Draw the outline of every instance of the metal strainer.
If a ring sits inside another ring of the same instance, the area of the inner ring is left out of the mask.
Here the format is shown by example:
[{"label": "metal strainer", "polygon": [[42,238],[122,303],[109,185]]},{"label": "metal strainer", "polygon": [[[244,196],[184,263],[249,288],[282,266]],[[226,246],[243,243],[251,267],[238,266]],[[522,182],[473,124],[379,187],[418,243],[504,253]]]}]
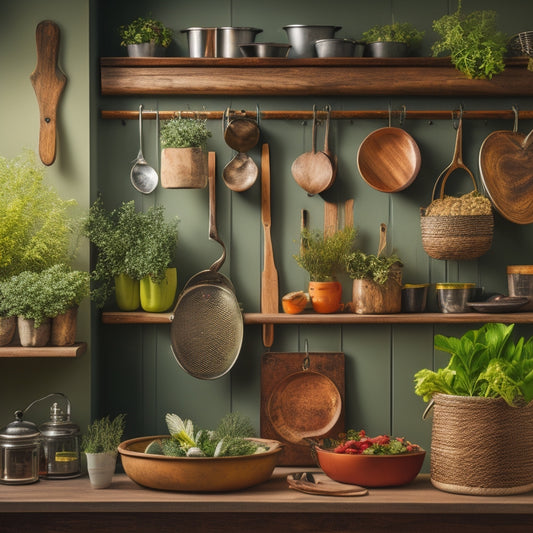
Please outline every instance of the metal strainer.
[{"label": "metal strainer", "polygon": [[226,253],[224,243],[219,239],[216,226],[215,185],[215,153],[209,152],[209,237],[219,243],[223,249],[222,255],[208,270],[198,273],[189,280],[179,297],[174,310],[171,325],[171,348],[178,363],[188,374],[200,379],[216,379],[227,373],[235,363],[242,345],[244,327],[242,313],[230,280],[218,272],[224,261]]}]

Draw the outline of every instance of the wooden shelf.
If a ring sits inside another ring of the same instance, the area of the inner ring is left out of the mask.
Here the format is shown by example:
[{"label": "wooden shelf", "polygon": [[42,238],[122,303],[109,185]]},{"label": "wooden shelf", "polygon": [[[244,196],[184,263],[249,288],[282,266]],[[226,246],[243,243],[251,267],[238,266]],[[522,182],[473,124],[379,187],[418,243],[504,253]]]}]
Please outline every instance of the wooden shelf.
[{"label": "wooden shelf", "polygon": [[0,358],[4,358],[11,357],[15,358],[26,357],[69,357],[74,358],[83,355],[87,349],[87,345],[84,341],[70,346],[55,346],[33,347],[25,347],[18,345],[11,345],[0,347]]},{"label": "wooden shelf", "polygon": [[[311,312],[293,315],[284,313],[265,314],[261,313],[244,313],[244,322],[247,326],[267,323],[280,325],[287,324],[401,324],[466,323],[481,323],[492,322],[533,324],[533,313],[507,313],[503,314],[483,313],[476,312],[459,314],[433,313],[407,313],[376,315],[359,315],[351,313],[339,314],[319,314]],[[102,313],[102,322],[106,324],[171,324],[173,313],[155,313],[108,311]]]},{"label": "wooden shelf", "polygon": [[311,58],[301,59],[279,58],[149,58],[105,57],[100,59],[102,95],[249,95],[253,96],[330,95],[345,95],[468,96],[505,97],[533,95],[533,73],[527,70],[528,59],[524,57],[508,58],[504,72],[489,80],[469,80],[451,64],[449,58]]}]

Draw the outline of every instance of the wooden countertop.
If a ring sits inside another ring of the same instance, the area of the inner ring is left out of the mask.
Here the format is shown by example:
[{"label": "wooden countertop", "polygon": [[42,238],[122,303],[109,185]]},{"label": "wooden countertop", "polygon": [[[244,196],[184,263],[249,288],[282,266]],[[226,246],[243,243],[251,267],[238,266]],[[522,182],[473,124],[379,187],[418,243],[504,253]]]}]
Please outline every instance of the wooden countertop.
[{"label": "wooden countertop", "polygon": [[309,495],[289,488],[286,479],[288,473],[302,471],[317,471],[313,468],[293,467],[277,467],[269,481],[246,490],[229,493],[187,493],[160,491],[143,488],[133,482],[124,474],[115,474],[111,488],[102,490],[92,489],[87,476],[69,480],[44,480],[28,485],[0,485],[0,513],[89,512],[212,513],[222,512],[277,513],[384,513],[431,514],[435,513],[474,514],[533,514],[533,492],[509,496],[481,496],[458,495],[444,492],[432,487],[428,475],[421,475],[412,483],[402,487],[370,489],[367,496],[344,497]]}]

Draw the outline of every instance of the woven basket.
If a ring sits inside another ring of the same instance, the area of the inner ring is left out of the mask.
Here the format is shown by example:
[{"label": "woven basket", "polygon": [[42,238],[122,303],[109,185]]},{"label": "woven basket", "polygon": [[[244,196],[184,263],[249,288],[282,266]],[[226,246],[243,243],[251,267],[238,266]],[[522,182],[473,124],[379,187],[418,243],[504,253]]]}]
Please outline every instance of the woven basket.
[{"label": "woven basket", "polygon": [[431,452],[431,482],[437,488],[444,491],[462,494],[493,495],[519,494],[533,489],[533,402],[524,407],[511,407],[501,398],[470,397],[436,394],[434,398]]},{"label": "woven basket", "polygon": [[[420,215],[421,232],[423,248],[430,257],[442,260],[469,260],[474,259],[488,252],[492,244],[494,224],[493,214],[475,215],[450,215],[438,216],[426,215],[426,208],[421,208]],[[440,190],[440,199],[444,199],[444,191],[447,180],[454,169],[449,167],[436,179],[432,195],[432,203],[435,199],[435,195],[439,181],[442,179]],[[471,172],[465,167],[472,180],[474,187],[474,191],[478,191],[475,179]]]}]

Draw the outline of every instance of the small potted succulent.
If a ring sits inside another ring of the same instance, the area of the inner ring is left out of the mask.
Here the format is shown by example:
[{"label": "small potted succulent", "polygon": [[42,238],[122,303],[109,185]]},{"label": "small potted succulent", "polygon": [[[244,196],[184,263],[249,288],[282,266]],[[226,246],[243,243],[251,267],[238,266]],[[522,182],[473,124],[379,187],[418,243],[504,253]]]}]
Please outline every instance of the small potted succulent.
[{"label": "small potted succulent", "polygon": [[163,56],[171,42],[173,33],[171,29],[166,27],[159,21],[152,18],[139,17],[128,24],[120,27],[119,32],[121,39],[121,46],[127,47],[129,57],[152,57]]},{"label": "small potted succulent", "polygon": [[150,207],[147,212],[137,211],[134,201],[125,202],[111,212],[104,207],[103,198],[99,197],[91,207],[82,227],[83,232],[95,246],[97,250],[97,260],[91,276],[96,285],[90,295],[98,307],[103,307],[115,288],[115,295],[118,308],[124,311],[134,311],[141,305],[145,311],[160,312],[169,308],[173,303],[177,287],[177,277],[176,268],[172,266],[177,243],[177,226],[179,221],[177,217],[170,221],[165,220],[163,206]]},{"label": "small potted succulent", "polygon": [[207,147],[207,141],[212,135],[207,126],[206,119],[176,117],[162,123],[160,137],[162,151],[161,158],[161,183],[164,188],[205,188],[208,180]]},{"label": "small potted succulent", "polygon": [[91,486],[95,489],[99,489],[108,488],[112,482],[112,477],[115,471],[118,452],[118,447],[121,441],[125,427],[125,414],[120,414],[111,420],[109,416],[94,420],[88,427],[86,433],[82,434],[81,449],[86,455],[87,459],[87,467]]},{"label": "small potted succulent", "polygon": [[342,286],[335,278],[336,274],[342,271],[344,259],[352,249],[356,234],[356,230],[352,227],[347,227],[330,235],[324,235],[321,231],[304,228],[301,233],[302,246],[299,254],[293,256],[299,266],[308,272],[310,277],[309,288],[309,294],[314,311],[321,313],[333,313],[341,309],[342,291]]},{"label": "small potted succulent", "polygon": [[414,26],[409,23],[395,22],[391,24],[374,26],[362,34],[362,40],[366,43],[364,55],[372,57],[401,57],[413,54],[420,44],[425,32],[417,30]]}]

